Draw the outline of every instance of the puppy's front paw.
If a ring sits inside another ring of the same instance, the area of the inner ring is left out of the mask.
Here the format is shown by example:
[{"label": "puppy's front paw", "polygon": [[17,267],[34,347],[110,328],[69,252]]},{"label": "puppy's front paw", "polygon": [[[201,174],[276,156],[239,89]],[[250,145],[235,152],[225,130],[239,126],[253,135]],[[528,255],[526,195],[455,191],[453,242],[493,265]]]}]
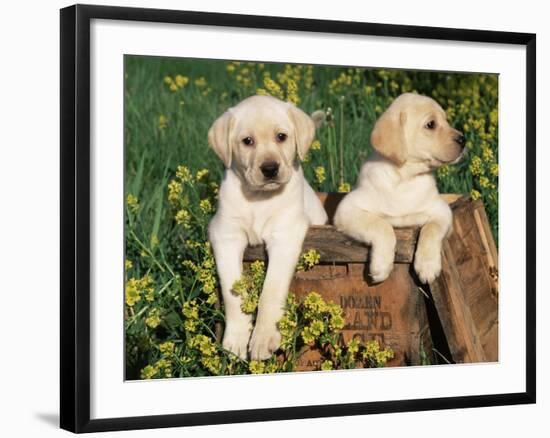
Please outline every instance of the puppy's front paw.
[{"label": "puppy's front paw", "polygon": [[429,283],[439,276],[441,272],[441,256],[440,251],[432,251],[428,252],[424,251],[418,251],[415,255],[414,266],[416,272],[419,278],[422,283]]},{"label": "puppy's front paw", "polygon": [[393,268],[393,254],[388,254],[382,255],[378,253],[373,256],[373,257],[370,263],[370,276],[375,283],[380,283],[388,278]]},{"label": "puppy's front paw", "polygon": [[278,348],[281,341],[281,336],[275,324],[267,325],[261,324],[257,324],[252,334],[249,345],[250,356],[251,360],[264,360],[269,359]]},{"label": "puppy's front paw", "polygon": [[237,324],[228,324],[226,327],[223,340],[223,348],[233,353],[242,359],[246,359],[247,353],[247,348],[250,337],[251,327],[248,322]]}]

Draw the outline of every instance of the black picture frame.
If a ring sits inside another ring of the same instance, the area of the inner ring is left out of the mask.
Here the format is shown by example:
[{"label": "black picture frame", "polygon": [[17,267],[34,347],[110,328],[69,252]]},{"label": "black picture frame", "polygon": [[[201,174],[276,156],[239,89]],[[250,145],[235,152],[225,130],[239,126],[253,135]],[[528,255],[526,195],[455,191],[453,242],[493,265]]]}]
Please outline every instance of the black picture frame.
[{"label": "black picture frame", "polygon": [[[61,226],[60,355],[60,427],[76,433],[275,420],[476,407],[536,403],[536,316],[535,311],[536,271],[536,186],[536,34],[473,30],[277,17],[102,6],[75,5],[60,10],[60,26],[61,152]],[[448,41],[498,43],[519,45],[526,47],[526,143],[527,147],[526,242],[526,391],[515,393],[328,405],[195,413],[118,418],[90,419],[90,142],[90,22],[94,19],[121,20],[299,31],[444,40]]]}]

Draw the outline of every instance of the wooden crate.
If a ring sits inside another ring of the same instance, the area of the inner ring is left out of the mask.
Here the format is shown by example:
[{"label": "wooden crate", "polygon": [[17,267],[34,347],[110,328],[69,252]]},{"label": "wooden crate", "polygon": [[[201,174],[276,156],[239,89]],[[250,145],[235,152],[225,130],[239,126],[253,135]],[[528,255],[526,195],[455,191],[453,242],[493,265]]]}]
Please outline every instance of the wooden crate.
[{"label": "wooden crate", "polygon": [[[372,285],[368,277],[369,248],[339,232],[331,225],[311,227],[304,242],[304,250],[316,249],[320,255],[320,264],[309,271],[297,273],[289,289],[301,299],[311,291],[319,292],[325,300],[332,300],[344,308],[346,324],[340,335],[343,342],[357,336],[363,340],[378,339],[382,346],[389,346],[397,353],[388,366],[419,365],[426,356],[431,362],[447,360],[454,363],[498,361],[498,262],[497,253],[482,202],[466,196],[451,194],[443,195],[453,210],[454,230],[450,237],[444,241],[442,252],[442,274],[430,285],[421,285],[416,277],[412,264],[420,228],[400,228],[395,230],[397,239],[394,269],[387,281]],[[313,350],[305,350],[298,363],[298,370],[313,370],[319,367],[319,354]],[[330,219],[344,194],[321,194],[321,198]],[[267,255],[262,245],[246,249],[244,263],[256,260],[266,260]]]}]

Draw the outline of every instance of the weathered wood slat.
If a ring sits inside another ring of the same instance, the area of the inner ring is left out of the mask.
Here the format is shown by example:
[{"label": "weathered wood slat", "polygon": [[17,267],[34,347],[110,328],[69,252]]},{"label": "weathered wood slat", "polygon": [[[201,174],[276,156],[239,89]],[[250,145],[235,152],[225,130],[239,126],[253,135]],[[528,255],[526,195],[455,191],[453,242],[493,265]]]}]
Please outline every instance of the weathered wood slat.
[{"label": "weathered wood slat", "polygon": [[472,315],[464,293],[456,267],[456,262],[453,256],[453,252],[447,239],[443,242],[442,259],[442,271],[440,276],[430,284],[430,288],[452,355],[453,360],[457,363],[473,363],[486,361],[485,353],[480,339],[478,335]]},{"label": "weathered wood slat", "polygon": [[[369,247],[362,243],[353,239],[338,231],[331,225],[313,226],[309,229],[303,244],[303,250],[315,249],[319,252],[321,259],[321,263],[363,263],[367,261],[369,256]],[[396,239],[397,239],[395,259],[395,263],[411,263],[413,259],[416,242],[420,228],[416,227],[414,228],[403,228],[395,229]],[[259,245],[252,247],[248,247],[244,255],[244,261],[267,260],[267,254],[264,245]]]},{"label": "weathered wood slat", "polygon": [[485,360],[493,362],[498,361],[498,256],[483,204],[480,200],[474,201],[470,200],[454,211],[454,232],[448,237],[448,245],[452,250],[453,266],[457,274],[456,283],[463,292],[465,302],[469,310],[478,337],[484,351]]},{"label": "weathered wood slat", "polygon": [[[369,254],[369,247],[363,243],[355,240],[338,231],[331,225],[324,226],[311,226],[307,234],[303,246],[304,250],[315,248],[320,254],[322,263],[348,263],[367,262]],[[396,240],[396,246],[395,263],[412,263],[416,243],[420,228],[416,227],[395,228]],[[317,193],[331,221],[338,205],[347,193]],[[267,255],[263,244],[253,247],[248,247],[244,255],[244,261],[267,260]],[[457,194],[443,194],[443,199],[448,202],[453,210],[463,207],[466,203],[471,202],[470,197]]]}]

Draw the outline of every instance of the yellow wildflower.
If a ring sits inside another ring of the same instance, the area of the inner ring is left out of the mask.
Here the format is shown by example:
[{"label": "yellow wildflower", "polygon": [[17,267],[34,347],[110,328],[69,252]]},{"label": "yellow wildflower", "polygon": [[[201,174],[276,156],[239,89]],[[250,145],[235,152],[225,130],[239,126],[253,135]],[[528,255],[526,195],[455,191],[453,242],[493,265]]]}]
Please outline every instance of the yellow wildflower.
[{"label": "yellow wildflower", "polygon": [[174,205],[179,201],[180,195],[181,195],[183,191],[183,187],[181,183],[175,180],[172,180],[168,185],[168,199],[170,203]]},{"label": "yellow wildflower", "polygon": [[178,87],[181,88],[185,87],[188,83],[189,82],[189,78],[178,74],[175,78],[175,82]]},{"label": "yellow wildflower", "polygon": [[367,361],[370,366],[378,367],[385,366],[388,360],[392,359],[394,357],[394,353],[391,348],[387,347],[383,350],[381,350],[378,341],[374,340],[371,340],[366,343],[364,350],[362,352],[362,356],[365,361]]},{"label": "yellow wildflower", "polygon": [[349,183],[345,182],[344,182],[340,184],[338,188],[338,192],[345,193],[347,193],[351,191],[351,186]]},{"label": "yellow wildflower", "polygon": [[352,338],[347,344],[348,352],[352,354],[354,354],[358,352],[359,350],[359,342],[356,338]]},{"label": "yellow wildflower", "polygon": [[125,301],[128,306],[134,306],[141,298],[141,294],[138,288],[138,284],[136,278],[132,278],[126,282],[125,291]]},{"label": "yellow wildflower", "polygon": [[199,203],[199,207],[204,214],[208,214],[211,213],[212,209],[212,204],[211,206],[210,200],[206,199],[202,199]]},{"label": "yellow wildflower", "polygon": [[163,374],[163,377],[168,378],[172,377],[172,364],[169,360],[162,358],[156,362],[155,367],[157,374],[159,373]]},{"label": "yellow wildflower", "polygon": [[297,266],[297,270],[309,270],[311,269],[320,262],[320,254],[314,249],[310,249],[301,255],[300,259]]},{"label": "yellow wildflower", "polygon": [[388,360],[390,360],[394,357],[394,353],[393,350],[389,349],[385,349],[385,350],[380,351],[375,354],[375,358],[376,366],[378,367],[385,366]]},{"label": "yellow wildflower", "polygon": [[164,115],[161,114],[158,118],[158,122],[157,126],[159,130],[163,130],[167,128],[168,124],[168,118]]},{"label": "yellow wildflower", "polygon": [[125,290],[126,304],[131,307],[141,299],[142,294],[146,294],[146,299],[151,302],[148,298],[154,294],[153,280],[151,276],[147,274],[141,278],[130,278],[126,283]]},{"label": "yellow wildflower", "polygon": [[330,301],[327,305],[327,310],[330,316],[329,323],[329,328],[332,330],[339,330],[343,329],[345,324],[345,320],[343,316],[343,309],[338,305]]},{"label": "yellow wildflower", "polygon": [[142,369],[141,372],[141,379],[151,379],[155,376],[157,372],[156,368],[150,365],[148,365]]},{"label": "yellow wildflower", "polygon": [[292,310],[287,310],[283,316],[278,322],[277,326],[281,335],[281,349],[286,351],[292,347],[294,340],[294,334],[298,325],[296,317]]},{"label": "yellow wildflower", "polygon": [[173,354],[175,347],[175,346],[174,342],[168,341],[159,345],[159,349],[162,355],[167,356]]},{"label": "yellow wildflower", "polygon": [[306,314],[308,313],[318,313],[323,312],[326,308],[326,304],[325,302],[319,293],[312,291],[306,297],[303,302],[303,304],[306,310]]},{"label": "yellow wildflower", "polygon": [[449,175],[451,171],[451,169],[449,165],[445,164],[438,168],[437,173],[438,177],[445,177]]},{"label": "yellow wildflower", "polygon": [[217,356],[206,356],[208,357],[203,357],[201,358],[201,362],[212,374],[217,375],[220,373],[221,369],[221,361],[219,357]]},{"label": "yellow wildflower", "polygon": [[251,360],[249,363],[249,369],[252,374],[260,374],[264,373],[265,369],[265,363],[260,361]]},{"label": "yellow wildflower", "polygon": [[291,102],[296,105],[300,102],[300,99],[298,95],[298,86],[294,80],[290,79],[287,82],[287,101]]},{"label": "yellow wildflower", "polygon": [[246,313],[251,314],[256,310],[265,275],[265,264],[261,261],[256,261],[251,264],[247,270],[243,271],[240,279],[234,282],[232,289],[233,292],[241,297],[241,310]]},{"label": "yellow wildflower", "polygon": [[305,344],[313,344],[315,341],[325,329],[325,325],[323,321],[319,319],[315,319],[307,326],[303,328],[302,334],[302,338]]},{"label": "yellow wildflower", "polygon": [[202,169],[198,171],[197,171],[196,175],[196,179],[197,181],[201,181],[202,179],[208,175],[209,171],[208,169]]},{"label": "yellow wildflower", "polygon": [[198,334],[189,339],[187,343],[190,348],[194,348],[199,350],[203,356],[212,356],[216,351],[215,345],[211,339],[205,335],[201,334]]},{"label": "yellow wildflower", "polygon": [[470,172],[471,172],[473,176],[477,176],[483,174],[483,167],[481,158],[478,156],[473,156],[471,160],[470,167]]},{"label": "yellow wildflower", "polygon": [[191,319],[198,319],[199,315],[196,300],[192,300],[184,303],[182,308],[182,312],[185,317]]},{"label": "yellow wildflower", "polygon": [[[182,261],[182,263],[183,266],[188,268],[196,272],[197,270],[198,272],[198,266],[191,260],[186,260]],[[192,248],[195,246],[190,246]],[[189,246],[189,244],[187,245]]]},{"label": "yellow wildflower", "polygon": [[186,332],[195,332],[198,325],[199,314],[199,310],[195,300],[190,300],[192,301],[185,302],[182,309],[182,312],[185,317],[184,326]]},{"label": "yellow wildflower", "polygon": [[482,156],[484,161],[486,162],[490,162],[494,160],[494,156],[493,151],[492,149],[488,147],[484,147],[482,151]]},{"label": "yellow wildflower", "polygon": [[484,188],[488,188],[490,186],[490,182],[488,178],[485,176],[483,176],[479,178],[479,182],[480,186]]},{"label": "yellow wildflower", "polygon": [[267,92],[271,95],[280,99],[283,99],[283,91],[280,85],[268,76],[267,75],[264,79],[264,86]]},{"label": "yellow wildflower", "polygon": [[139,202],[137,197],[136,197],[132,194],[128,194],[127,197],[126,201],[128,208],[129,211],[135,214],[138,211],[139,207]]},{"label": "yellow wildflower", "polygon": [[180,209],[176,214],[175,219],[177,224],[182,225],[184,228],[189,229],[190,227],[190,221],[191,217],[189,212],[185,209]]},{"label": "yellow wildflower", "polygon": [[199,88],[202,88],[206,86],[207,84],[206,80],[203,76],[200,77],[194,81],[196,86]]},{"label": "yellow wildflower", "polygon": [[160,312],[158,308],[154,308],[149,312],[147,317],[145,320],[146,325],[152,328],[155,328],[159,326],[161,322]]},{"label": "yellow wildflower", "polygon": [[193,176],[188,167],[184,165],[179,165],[176,170],[176,176],[180,181],[184,183],[192,181],[193,177]]},{"label": "yellow wildflower", "polygon": [[316,180],[319,184],[323,183],[325,181],[326,177],[326,172],[324,167],[323,166],[319,166],[314,169]]},{"label": "yellow wildflower", "polygon": [[195,332],[197,328],[198,324],[199,323],[195,320],[188,319],[184,321],[184,328],[186,332],[191,333]]}]

